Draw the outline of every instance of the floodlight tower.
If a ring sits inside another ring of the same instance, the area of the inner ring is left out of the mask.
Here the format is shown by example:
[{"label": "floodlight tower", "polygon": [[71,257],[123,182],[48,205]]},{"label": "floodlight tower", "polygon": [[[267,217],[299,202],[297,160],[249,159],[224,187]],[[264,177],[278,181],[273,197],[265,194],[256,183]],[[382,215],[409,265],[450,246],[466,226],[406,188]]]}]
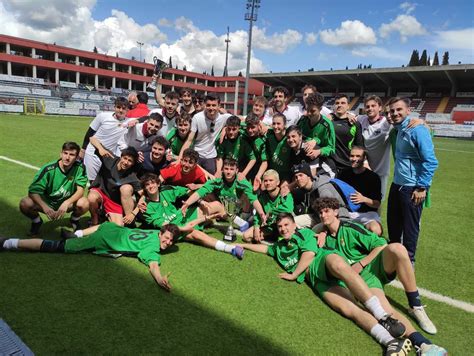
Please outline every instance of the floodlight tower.
[{"label": "floodlight tower", "polygon": [[228,56],[229,44],[231,41],[229,38],[229,25],[227,28],[227,37],[225,41],[226,43],[226,51],[225,64],[223,76],[228,76]]},{"label": "floodlight tower", "polygon": [[250,68],[251,46],[252,36],[253,22],[257,20],[257,14],[260,7],[261,0],[247,0],[246,7],[247,11],[245,15],[245,20],[249,21],[248,42],[247,64],[246,69],[245,88],[244,92],[243,115],[247,115],[248,96],[249,74]]},{"label": "floodlight tower", "polygon": [[142,46],[145,44],[142,42],[136,41],[139,47],[139,51],[140,55],[139,56],[139,60],[141,63],[142,57]]}]

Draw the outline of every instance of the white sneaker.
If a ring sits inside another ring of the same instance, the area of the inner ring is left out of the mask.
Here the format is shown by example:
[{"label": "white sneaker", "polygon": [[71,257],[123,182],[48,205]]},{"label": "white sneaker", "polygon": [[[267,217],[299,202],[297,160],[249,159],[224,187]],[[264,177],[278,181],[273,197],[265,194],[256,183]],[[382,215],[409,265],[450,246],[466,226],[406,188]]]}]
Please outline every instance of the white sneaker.
[{"label": "white sneaker", "polygon": [[434,344],[428,344],[422,343],[421,347],[417,348],[416,352],[418,356],[443,356],[448,355],[448,354],[447,350],[442,347],[438,346]]},{"label": "white sneaker", "polygon": [[437,333],[437,329],[426,313],[426,312],[423,306],[418,306],[420,307],[416,307],[410,308],[408,309],[408,313],[414,318],[422,329],[426,332],[430,334],[435,334]]}]

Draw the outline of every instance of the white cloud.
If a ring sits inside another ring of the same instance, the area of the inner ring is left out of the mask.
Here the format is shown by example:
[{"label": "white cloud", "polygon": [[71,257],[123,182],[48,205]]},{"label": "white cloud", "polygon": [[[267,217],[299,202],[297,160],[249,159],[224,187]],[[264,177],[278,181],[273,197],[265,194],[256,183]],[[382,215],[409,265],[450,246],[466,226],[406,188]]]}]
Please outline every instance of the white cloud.
[{"label": "white cloud", "polygon": [[[14,36],[27,38],[48,43],[56,42],[57,44],[90,51],[96,46],[100,52],[114,55],[118,52],[120,56],[127,58],[140,56],[137,41],[143,42],[142,55],[149,63],[154,55],[166,61],[172,56],[174,64],[178,64],[181,69],[185,64],[188,70],[197,72],[210,71],[213,65],[216,74],[222,74],[225,57],[225,40],[226,34],[218,35],[211,31],[198,29],[189,18],[180,17],[173,21],[163,18],[158,21],[159,26],[172,27],[183,33],[181,37],[175,41],[167,43],[167,35],[154,24],[140,24],[120,10],[112,10],[110,16],[100,21],[94,19],[91,12],[96,0],[52,0],[48,2],[39,2],[35,0],[4,0],[0,5],[0,23],[2,23],[2,33]],[[301,42],[303,36],[293,29],[268,35],[265,30],[255,27],[254,48],[281,54]],[[229,73],[236,74],[240,71],[245,72],[247,49],[247,31],[238,30],[230,33],[229,60]],[[262,72],[267,70],[261,60],[252,53],[251,64],[251,72]],[[55,16],[61,19],[50,18]],[[40,13],[33,19],[36,13]]]},{"label": "white cloud", "polygon": [[379,30],[381,38],[385,38],[389,37],[392,32],[398,32],[400,36],[400,39],[403,43],[407,41],[408,37],[424,35],[428,33],[426,30],[418,21],[414,16],[402,14],[397,16],[395,20],[390,23],[386,24],[387,23],[382,24]]},{"label": "white cloud", "polygon": [[317,39],[317,34],[313,32],[309,32],[311,33],[306,33],[305,38],[305,40],[308,45],[312,45],[316,43]]},{"label": "white cloud", "polygon": [[17,17],[21,16],[28,20],[28,25],[42,31],[52,30],[61,27],[70,20],[73,19],[79,9],[85,8],[90,9],[95,5],[96,0],[81,0],[73,1],[53,0],[41,2],[42,1],[14,0],[3,0],[5,7],[13,16]]},{"label": "white cloud", "polygon": [[194,25],[192,21],[182,16],[178,18],[177,18],[174,23],[176,29],[179,31],[187,33],[190,32],[194,32],[198,30]]},{"label": "white cloud", "polygon": [[295,46],[301,42],[303,38],[302,34],[295,30],[289,29],[281,33],[275,33],[269,36],[266,33],[266,28],[260,28],[256,26],[253,30],[252,41],[252,47],[258,49],[274,53],[280,54],[284,53],[291,48]]},{"label": "white cloud", "polygon": [[469,51],[474,58],[474,27],[470,28],[460,30],[440,31],[435,31],[435,35],[432,40],[432,44],[437,48],[444,49],[456,49]]},{"label": "white cloud", "polygon": [[399,6],[402,11],[403,11],[407,14],[409,14],[413,12],[416,8],[418,4],[416,3],[404,2]]},{"label": "white cloud", "polygon": [[385,48],[376,46],[369,46],[365,47],[361,47],[355,48],[351,51],[352,55],[360,57],[367,57],[374,58],[372,57],[381,58],[387,60],[397,61],[404,60],[408,58],[406,54],[400,53],[390,50],[390,51]]},{"label": "white cloud", "polygon": [[158,25],[164,27],[171,27],[173,25],[172,21],[171,21],[168,19],[164,18],[160,18],[158,21]]},{"label": "white cloud", "polygon": [[340,27],[334,30],[329,29],[320,31],[319,34],[320,40],[327,45],[351,47],[358,45],[371,45],[375,44],[377,40],[376,35],[372,28],[366,25],[362,22],[358,20],[348,20],[343,22],[342,22]]}]

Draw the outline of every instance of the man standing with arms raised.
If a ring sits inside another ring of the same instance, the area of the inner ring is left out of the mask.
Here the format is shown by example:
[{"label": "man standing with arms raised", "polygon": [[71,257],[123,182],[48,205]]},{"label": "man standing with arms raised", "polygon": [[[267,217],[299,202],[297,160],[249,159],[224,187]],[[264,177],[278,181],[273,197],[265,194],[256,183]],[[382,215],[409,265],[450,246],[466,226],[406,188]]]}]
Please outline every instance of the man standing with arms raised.
[{"label": "man standing with arms raised", "polygon": [[230,114],[219,114],[220,100],[217,93],[208,93],[205,98],[205,109],[194,116],[191,125],[191,131],[185,143],[184,143],[179,156],[179,160],[181,159],[185,150],[190,147],[194,140],[194,149],[199,155],[199,159],[198,164],[211,174],[216,173],[216,162],[217,152],[214,143],[219,133],[225,124],[228,117],[230,117]]},{"label": "man standing with arms raised", "polygon": [[433,142],[428,128],[422,125],[409,129],[410,116],[409,99],[403,99],[398,96],[389,100],[390,121],[398,130],[396,142],[394,176],[389,194],[387,212],[387,222],[390,242],[400,242],[406,247],[412,264],[414,264],[416,250],[420,227],[420,223],[424,200],[431,185],[434,173],[438,166],[438,162],[435,156]]}]

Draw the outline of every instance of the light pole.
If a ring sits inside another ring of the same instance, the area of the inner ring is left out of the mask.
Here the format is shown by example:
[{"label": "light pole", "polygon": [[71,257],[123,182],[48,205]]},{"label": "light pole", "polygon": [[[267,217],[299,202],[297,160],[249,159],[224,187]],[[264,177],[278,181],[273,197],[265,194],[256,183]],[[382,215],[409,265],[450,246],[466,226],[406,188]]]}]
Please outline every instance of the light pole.
[{"label": "light pole", "polygon": [[145,44],[142,42],[137,41],[137,43],[139,46],[139,61],[141,62],[142,58],[142,54],[141,56],[142,51],[140,50],[142,50],[142,46]]},{"label": "light pole", "polygon": [[226,51],[225,64],[223,76],[228,76],[228,57],[229,43],[232,41],[229,38],[229,27],[227,27],[227,37],[225,41],[226,43]]},{"label": "light pole", "polygon": [[257,16],[258,8],[260,8],[260,4],[261,0],[247,0],[246,7],[247,11],[245,15],[245,20],[249,21],[248,44],[247,63],[246,70],[245,87],[244,94],[243,115],[247,115],[248,96],[249,74],[250,68],[251,46],[252,36],[253,22],[257,20]]}]

